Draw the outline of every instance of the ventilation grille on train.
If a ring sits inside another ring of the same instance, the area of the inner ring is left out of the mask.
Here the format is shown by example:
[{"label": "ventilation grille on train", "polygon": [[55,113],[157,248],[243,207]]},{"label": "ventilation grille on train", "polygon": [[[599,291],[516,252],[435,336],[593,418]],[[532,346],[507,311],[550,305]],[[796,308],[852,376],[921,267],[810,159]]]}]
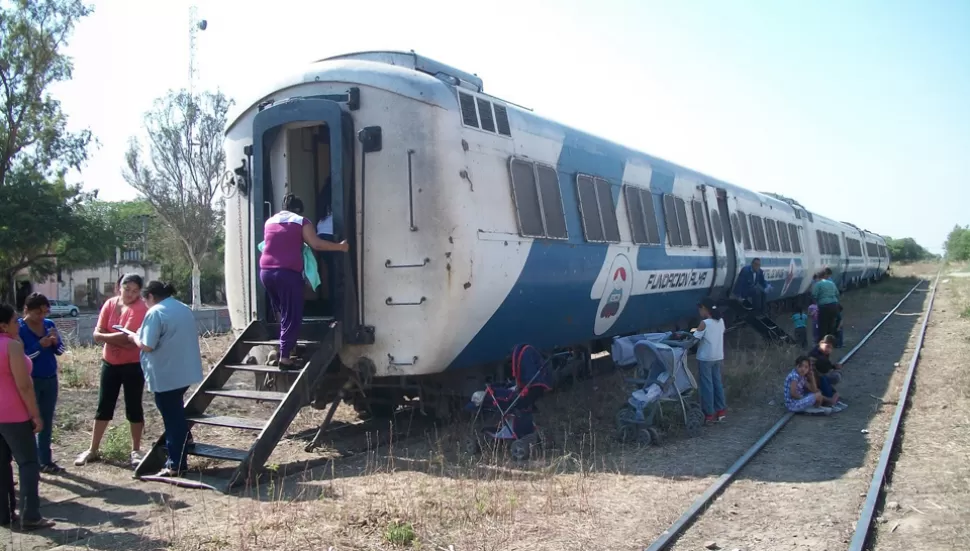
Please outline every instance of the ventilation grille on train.
[{"label": "ventilation grille on train", "polygon": [[492,133],[497,133],[504,136],[511,137],[510,125],[506,106],[498,104],[465,92],[458,91],[462,120],[464,125]]}]

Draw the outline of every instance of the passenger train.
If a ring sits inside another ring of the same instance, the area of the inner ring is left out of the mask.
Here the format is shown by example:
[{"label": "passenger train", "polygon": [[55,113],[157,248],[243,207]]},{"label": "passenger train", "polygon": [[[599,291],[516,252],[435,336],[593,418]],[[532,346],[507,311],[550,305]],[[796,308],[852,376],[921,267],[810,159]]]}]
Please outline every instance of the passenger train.
[{"label": "passenger train", "polygon": [[526,342],[546,351],[571,350],[580,362],[615,337],[685,322],[696,316],[696,303],[704,296],[727,299],[739,270],[757,256],[772,287],[768,301],[790,300],[808,293],[814,273],[828,265],[842,288],[880,280],[891,262],[884,239],[869,231],[810,212],[794,200],[751,191],[566,126],[486,93],[480,77],[409,52],[380,51],[348,54],[324,59],[278,83],[270,92],[230,117],[224,143],[230,175],[226,182],[226,284],[232,324],[238,330],[267,315],[267,303],[258,281],[258,249],[265,220],[280,209],[284,193],[297,194],[314,224],[332,208],[335,237],[349,240],[350,254],[337,255],[318,292],[306,291],[306,316],[333,317],[342,325],[339,363],[360,375],[367,393],[352,398],[356,404],[373,399],[392,405],[414,395],[443,408],[452,393],[463,396],[500,371],[513,345]]}]

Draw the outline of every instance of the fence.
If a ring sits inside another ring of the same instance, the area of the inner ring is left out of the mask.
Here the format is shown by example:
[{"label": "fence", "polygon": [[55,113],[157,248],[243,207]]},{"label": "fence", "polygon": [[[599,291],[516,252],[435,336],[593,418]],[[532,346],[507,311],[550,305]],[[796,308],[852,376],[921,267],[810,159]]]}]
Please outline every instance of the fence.
[{"label": "fence", "polygon": [[[76,318],[65,318],[53,320],[62,339],[68,346],[86,346],[93,345],[93,334],[97,321],[97,316],[85,316]],[[223,334],[231,331],[231,323],[227,307],[219,309],[207,309],[194,311],[198,331],[200,335],[213,334]]]}]

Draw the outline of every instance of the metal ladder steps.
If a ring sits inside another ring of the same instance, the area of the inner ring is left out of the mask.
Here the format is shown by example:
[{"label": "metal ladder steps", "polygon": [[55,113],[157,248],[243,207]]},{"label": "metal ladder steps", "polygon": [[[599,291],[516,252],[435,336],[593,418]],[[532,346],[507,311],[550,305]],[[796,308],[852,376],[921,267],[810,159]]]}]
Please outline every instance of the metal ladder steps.
[{"label": "metal ladder steps", "polygon": [[287,392],[246,390],[228,390],[220,389],[218,390],[208,390],[204,392],[208,395],[242,399],[273,402],[282,402],[287,396]]},{"label": "metal ladder steps", "polygon": [[185,450],[188,455],[203,457],[214,459],[240,462],[245,461],[249,454],[249,451],[206,444],[197,443]]},{"label": "metal ladder steps", "polygon": [[284,370],[281,369],[277,366],[271,366],[256,364],[232,364],[221,366],[224,368],[237,371],[246,371],[256,373],[267,373],[271,374],[290,373],[296,374],[300,372],[300,369]]},{"label": "metal ladder steps", "polygon": [[266,420],[242,418],[218,415],[209,415],[203,414],[201,415],[188,417],[189,423],[247,430],[260,431],[264,429],[268,422]]},{"label": "metal ladder steps", "polygon": [[[257,340],[251,341],[249,340],[243,341],[243,344],[253,346],[279,346],[280,344],[279,339],[273,340]],[[320,341],[298,340],[296,343],[297,346],[318,346],[322,344]]]}]

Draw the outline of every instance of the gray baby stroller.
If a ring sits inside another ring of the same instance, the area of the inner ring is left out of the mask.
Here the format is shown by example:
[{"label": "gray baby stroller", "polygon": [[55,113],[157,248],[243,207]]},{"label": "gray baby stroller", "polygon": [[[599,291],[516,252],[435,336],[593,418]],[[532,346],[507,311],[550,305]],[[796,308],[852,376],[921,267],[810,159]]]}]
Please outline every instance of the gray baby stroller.
[{"label": "gray baby stroller", "polygon": [[663,420],[662,403],[679,403],[688,434],[693,437],[704,424],[704,416],[699,404],[693,397],[697,388],[696,381],[687,367],[687,351],[698,342],[688,333],[667,333],[638,335],[614,339],[612,354],[618,366],[636,365],[634,377],[625,379],[626,383],[637,385],[636,389],[616,414],[617,437],[622,442],[639,441],[642,445],[659,444],[661,434],[658,427]]}]

